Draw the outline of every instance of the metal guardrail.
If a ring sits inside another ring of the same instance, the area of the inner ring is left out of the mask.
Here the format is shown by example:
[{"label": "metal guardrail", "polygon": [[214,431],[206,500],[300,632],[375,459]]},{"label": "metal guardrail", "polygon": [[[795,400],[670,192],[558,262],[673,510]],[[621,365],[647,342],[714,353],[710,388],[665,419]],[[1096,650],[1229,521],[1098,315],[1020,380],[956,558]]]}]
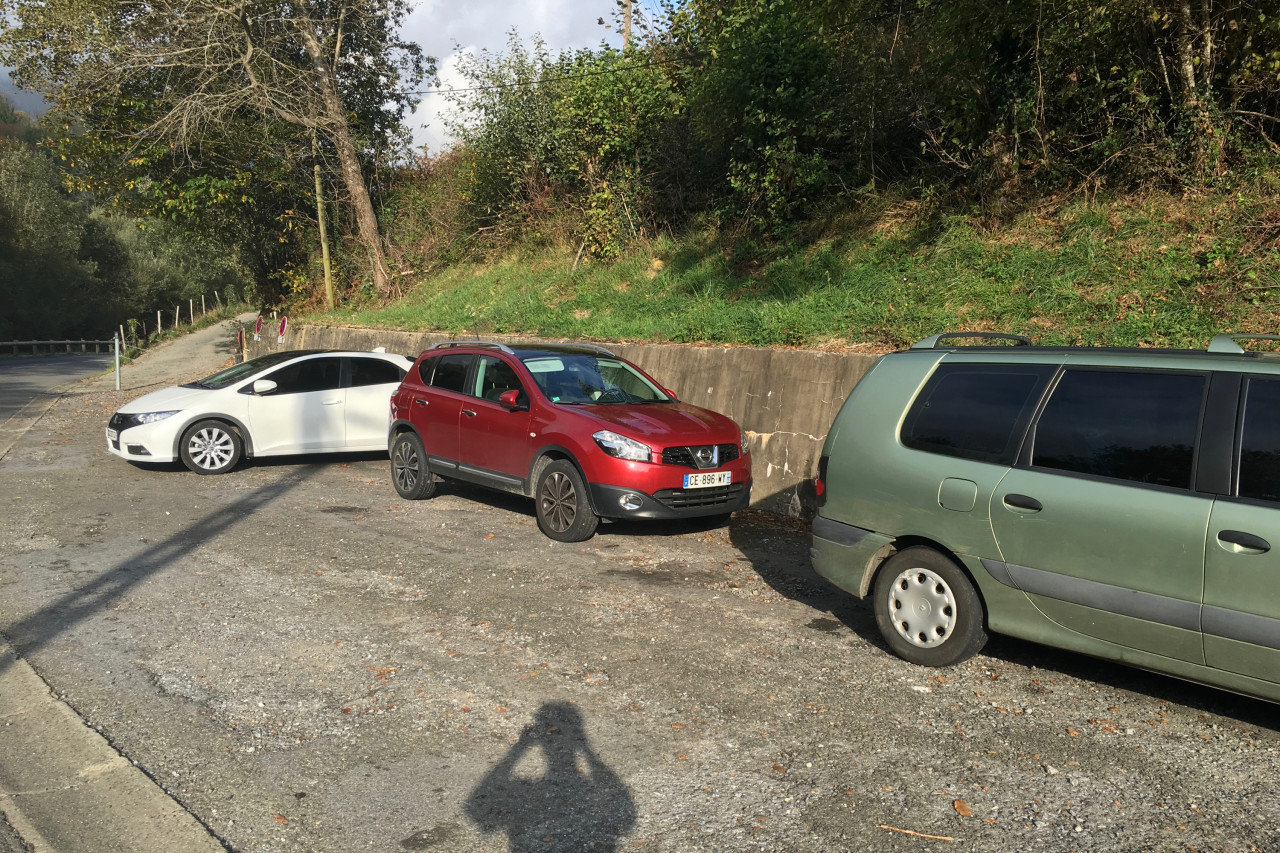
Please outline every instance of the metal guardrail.
[{"label": "metal guardrail", "polygon": [[[32,355],[39,355],[41,346],[49,348],[47,355],[89,353],[88,346],[92,345],[94,354],[101,352],[99,346],[107,346],[114,355],[115,390],[120,390],[120,363],[121,341],[118,335],[110,339],[100,340],[41,340],[0,342],[0,349],[12,348],[12,355],[19,355],[21,347],[30,347]],[[61,352],[56,347],[66,347]],[[72,347],[79,347],[78,351]]]},{"label": "metal guardrail", "polygon": [[[13,355],[20,355],[20,348],[30,348],[33,355],[40,354],[40,347],[48,347],[47,354],[70,353],[85,353],[91,351],[86,347],[93,346],[92,352],[98,353],[102,351],[101,346],[111,347],[115,344],[116,338],[100,340],[86,340],[88,339],[10,341],[0,342],[0,349],[11,349]],[[63,350],[55,349],[64,346]]]}]

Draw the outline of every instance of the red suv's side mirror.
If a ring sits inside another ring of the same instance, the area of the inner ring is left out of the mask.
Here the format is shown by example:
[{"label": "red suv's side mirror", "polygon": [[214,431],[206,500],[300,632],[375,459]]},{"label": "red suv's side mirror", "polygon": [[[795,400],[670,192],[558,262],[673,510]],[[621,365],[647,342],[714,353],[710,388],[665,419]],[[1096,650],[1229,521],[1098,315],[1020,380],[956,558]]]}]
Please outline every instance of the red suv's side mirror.
[{"label": "red suv's side mirror", "polygon": [[674,401],[677,401],[678,399],[677,395],[672,391],[664,387],[662,391]]},{"label": "red suv's side mirror", "polygon": [[523,392],[519,389],[510,389],[501,393],[498,398],[498,402],[509,410],[528,410],[528,405],[520,400]]}]

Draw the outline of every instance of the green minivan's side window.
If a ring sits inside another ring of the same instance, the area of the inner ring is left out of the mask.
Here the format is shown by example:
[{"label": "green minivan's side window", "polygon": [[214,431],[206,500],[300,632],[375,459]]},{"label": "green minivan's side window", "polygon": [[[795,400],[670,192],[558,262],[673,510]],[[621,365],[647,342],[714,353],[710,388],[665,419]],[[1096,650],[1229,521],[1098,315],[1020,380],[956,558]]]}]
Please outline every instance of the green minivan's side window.
[{"label": "green minivan's side window", "polygon": [[985,365],[964,363],[939,366],[908,412],[901,434],[902,443],[910,448],[952,456],[1007,465],[1012,463],[1025,426],[1047,380],[1055,368],[1051,365]]},{"label": "green minivan's side window", "polygon": [[1207,381],[1205,374],[1164,372],[1068,369],[1050,396],[1036,427],[1032,466],[1175,488],[1190,489],[1196,438]]},{"label": "green minivan's side window", "polygon": [[1241,440],[1241,451],[1238,493],[1240,497],[1280,503],[1280,381],[1251,378],[1248,383]]}]

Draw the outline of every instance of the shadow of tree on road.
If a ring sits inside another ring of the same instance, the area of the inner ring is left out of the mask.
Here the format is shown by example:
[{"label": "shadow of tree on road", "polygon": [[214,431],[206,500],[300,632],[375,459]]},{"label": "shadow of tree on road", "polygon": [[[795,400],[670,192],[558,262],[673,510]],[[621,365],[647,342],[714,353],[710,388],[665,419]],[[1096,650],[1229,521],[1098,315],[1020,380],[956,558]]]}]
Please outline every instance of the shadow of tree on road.
[{"label": "shadow of tree on road", "polygon": [[[43,648],[64,632],[117,601],[131,590],[211,540],[233,528],[236,524],[290,491],[306,483],[324,468],[320,465],[309,465],[272,484],[256,489],[243,499],[222,508],[167,538],[116,564],[88,582],[0,630],[19,654],[26,656]],[[0,672],[6,670],[11,660],[0,657]]]}]

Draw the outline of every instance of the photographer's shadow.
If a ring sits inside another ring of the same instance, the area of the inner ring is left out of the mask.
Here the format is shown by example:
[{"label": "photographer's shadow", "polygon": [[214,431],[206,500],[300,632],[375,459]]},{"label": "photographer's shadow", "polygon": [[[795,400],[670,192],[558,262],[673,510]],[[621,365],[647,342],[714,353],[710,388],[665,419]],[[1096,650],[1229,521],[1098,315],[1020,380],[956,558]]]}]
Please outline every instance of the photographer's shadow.
[{"label": "photographer's shadow", "polygon": [[[505,757],[485,775],[465,803],[466,814],[483,832],[506,831],[511,853],[590,851],[613,853],[636,822],[636,808],[629,789],[592,749],[587,737],[580,711],[570,703],[545,703]],[[540,761],[542,766],[540,775],[528,765]],[[525,767],[516,775],[523,759]]]}]

